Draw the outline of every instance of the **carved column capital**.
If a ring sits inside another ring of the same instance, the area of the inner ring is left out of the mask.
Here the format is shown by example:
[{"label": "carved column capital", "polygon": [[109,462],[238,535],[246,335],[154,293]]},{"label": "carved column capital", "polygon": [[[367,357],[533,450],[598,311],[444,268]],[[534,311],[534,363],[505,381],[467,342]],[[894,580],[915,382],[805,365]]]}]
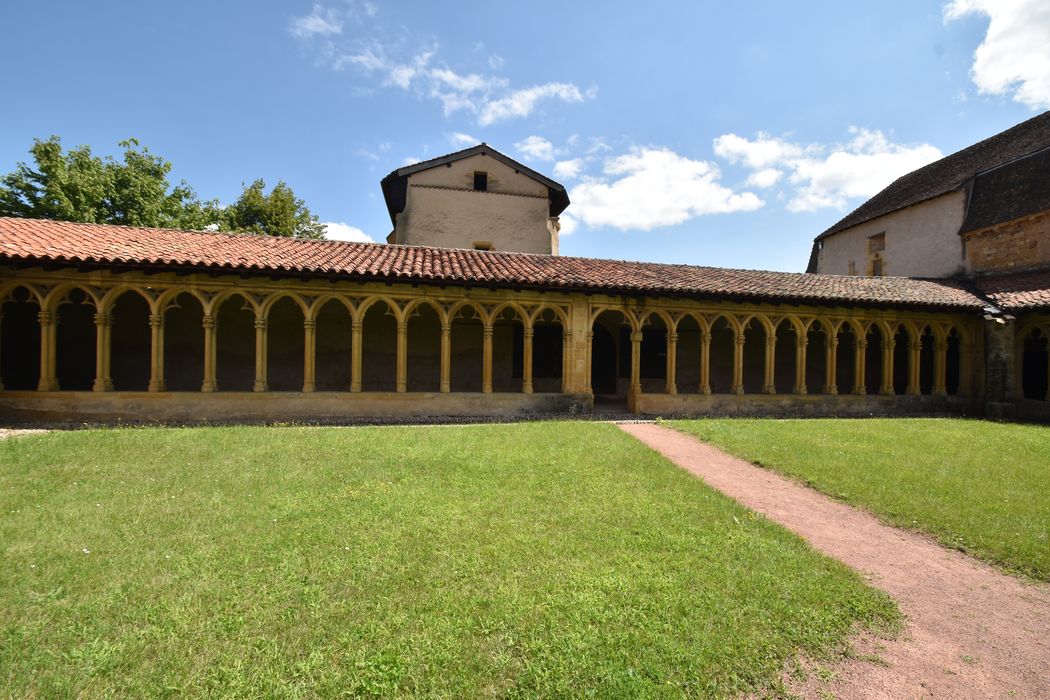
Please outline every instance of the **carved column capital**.
[{"label": "carved column capital", "polygon": [[363,328],[363,323],[358,321],[354,321],[351,325],[352,329],[352,332],[357,333],[361,333]]},{"label": "carved column capital", "polygon": [[492,338],[494,329],[491,325],[485,325],[483,328],[483,336],[486,338]]},{"label": "carved column capital", "polygon": [[259,316],[255,318],[254,323],[255,329],[260,330],[266,330],[268,323],[267,318]]},{"label": "carved column capital", "polygon": [[110,325],[110,315],[107,313],[95,313],[93,316],[94,323],[96,327],[104,327]]},{"label": "carved column capital", "polygon": [[531,327],[527,327],[523,329],[524,338],[531,340],[534,336],[534,329]]},{"label": "carved column capital", "polygon": [[641,342],[643,338],[643,333],[640,331],[631,331],[630,338],[631,342]]},{"label": "carved column capital", "polygon": [[677,332],[672,332],[668,334],[668,338],[669,342],[674,343],[678,342],[678,337],[679,337]]},{"label": "carved column capital", "polygon": [[303,323],[305,330],[312,331],[316,328],[316,322],[311,319],[305,319]]},{"label": "carved column capital", "polygon": [[164,314],[149,314],[149,325],[154,328],[162,328],[164,325]]},{"label": "carved column capital", "polygon": [[38,320],[39,324],[43,326],[50,325],[54,320],[54,314],[49,311],[40,311],[37,315]]},{"label": "carved column capital", "polygon": [[702,341],[709,344],[712,338],[712,334],[708,331],[704,331],[701,335]]},{"label": "carved column capital", "polygon": [[202,318],[202,327],[206,329],[214,329],[216,325],[216,320],[214,316],[210,315],[203,315]]}]

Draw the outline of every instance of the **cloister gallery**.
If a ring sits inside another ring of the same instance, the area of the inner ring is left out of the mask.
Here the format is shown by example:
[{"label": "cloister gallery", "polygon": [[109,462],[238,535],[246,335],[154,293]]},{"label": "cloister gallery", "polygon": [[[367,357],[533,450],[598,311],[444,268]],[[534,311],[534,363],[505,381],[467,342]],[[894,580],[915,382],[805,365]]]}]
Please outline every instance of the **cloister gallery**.
[{"label": "cloister gallery", "polygon": [[957,284],[900,278],[870,278],[742,271],[511,253],[332,242],[2,219],[4,249],[0,411],[19,419],[275,420],[586,411],[606,400],[642,413],[743,413],[862,414],[907,411],[980,411],[990,387],[987,367],[998,341],[986,329],[1024,328],[1010,352],[1028,399],[1047,399],[1046,315],[1006,321],[975,293]]}]

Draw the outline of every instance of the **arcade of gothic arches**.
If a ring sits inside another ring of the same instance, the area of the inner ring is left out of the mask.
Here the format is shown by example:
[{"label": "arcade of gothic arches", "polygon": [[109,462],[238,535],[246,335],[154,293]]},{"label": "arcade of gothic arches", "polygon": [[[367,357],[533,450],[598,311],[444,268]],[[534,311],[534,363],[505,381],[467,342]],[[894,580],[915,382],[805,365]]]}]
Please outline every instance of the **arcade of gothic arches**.
[{"label": "arcade of gothic arches", "polygon": [[[144,276],[136,281],[42,273],[0,286],[0,379],[5,390],[159,392],[492,392],[581,393],[610,398],[644,394],[796,394],[969,395],[977,327],[972,316],[939,312],[803,306],[478,289],[413,287],[409,285],[260,282],[167,283]],[[1026,328],[1018,351],[1027,381],[1024,392],[1045,396],[1047,323]]]}]

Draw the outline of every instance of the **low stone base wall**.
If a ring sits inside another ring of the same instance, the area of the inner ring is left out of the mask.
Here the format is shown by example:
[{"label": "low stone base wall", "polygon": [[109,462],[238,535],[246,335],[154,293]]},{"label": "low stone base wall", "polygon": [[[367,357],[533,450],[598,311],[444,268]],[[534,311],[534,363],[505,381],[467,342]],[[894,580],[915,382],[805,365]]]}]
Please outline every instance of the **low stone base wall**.
[{"label": "low stone base wall", "polygon": [[343,421],[377,419],[484,416],[513,418],[539,414],[563,414],[590,411],[590,397],[561,394],[481,393],[365,393],[228,392],[208,393],[184,392],[60,392],[0,391],[0,421],[11,423],[60,423],[77,422],[100,423],[151,423]]},{"label": "low stone base wall", "polygon": [[683,415],[800,417],[840,416],[859,417],[892,415],[953,414],[963,415],[972,413],[970,399],[961,397],[856,395],[788,394],[705,395],[699,394],[642,394],[634,398],[636,412],[646,415],[666,416]]}]

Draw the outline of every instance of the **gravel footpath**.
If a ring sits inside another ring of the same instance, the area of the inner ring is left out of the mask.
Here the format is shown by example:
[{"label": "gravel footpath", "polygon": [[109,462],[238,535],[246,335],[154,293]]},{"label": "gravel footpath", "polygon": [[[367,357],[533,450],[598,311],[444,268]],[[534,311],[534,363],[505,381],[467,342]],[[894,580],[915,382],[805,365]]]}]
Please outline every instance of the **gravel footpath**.
[{"label": "gravel footpath", "polygon": [[879,640],[863,634],[853,641],[858,656],[874,652],[885,665],[853,658],[836,665],[830,683],[810,674],[804,683],[785,682],[804,697],[875,698],[1050,698],[1050,585],[1024,583],[962,553],[942,547],[930,538],[883,524],[872,515],[832,499],[816,491],[727,454],[692,437],[656,424],[623,424],[622,429],[721,492],[800,535],[816,549],[859,571],[872,585],[890,593],[908,619],[904,632],[897,640]]}]

